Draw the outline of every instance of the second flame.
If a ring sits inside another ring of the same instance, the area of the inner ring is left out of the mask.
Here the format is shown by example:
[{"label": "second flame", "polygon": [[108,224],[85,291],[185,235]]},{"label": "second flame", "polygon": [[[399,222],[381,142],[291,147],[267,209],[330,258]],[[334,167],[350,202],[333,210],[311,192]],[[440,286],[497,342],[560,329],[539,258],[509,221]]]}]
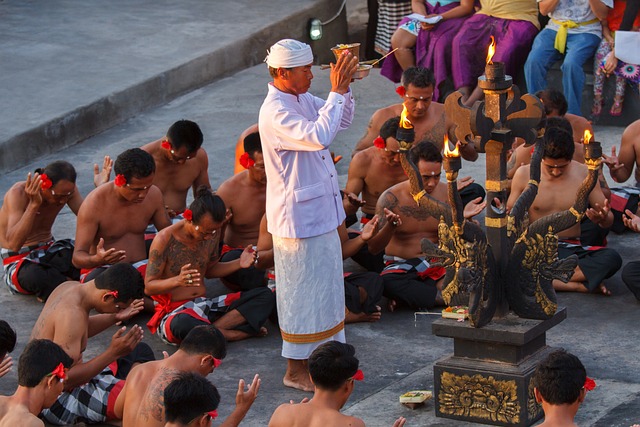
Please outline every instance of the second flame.
[{"label": "second flame", "polygon": [[589,144],[591,141],[592,137],[592,133],[587,129],[584,131],[583,142],[585,144]]},{"label": "second flame", "polygon": [[405,129],[409,129],[413,128],[413,126],[411,122],[407,117],[408,113],[406,106],[403,106],[403,111],[402,111],[399,125],[400,127]]},{"label": "second flame", "polygon": [[486,60],[487,64],[493,64],[492,59],[495,53],[495,40],[494,36],[491,36],[491,43],[489,46],[489,47]]},{"label": "second flame", "polygon": [[455,148],[452,150],[449,149],[450,145],[449,140],[447,135],[445,135],[444,140],[444,156],[447,157],[458,157],[460,156],[459,149],[459,144],[455,143]]}]

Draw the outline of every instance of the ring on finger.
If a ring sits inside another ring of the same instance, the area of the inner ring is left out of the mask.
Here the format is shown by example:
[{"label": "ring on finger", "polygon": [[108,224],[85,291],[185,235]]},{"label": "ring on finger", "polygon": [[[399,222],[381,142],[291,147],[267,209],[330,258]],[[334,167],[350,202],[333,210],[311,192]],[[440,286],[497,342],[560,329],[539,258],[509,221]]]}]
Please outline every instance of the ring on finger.
[{"label": "ring on finger", "polygon": [[188,280],[187,282],[188,284],[192,284],[193,282],[193,280]]},{"label": "ring on finger", "polygon": [[189,273],[186,275],[187,279],[192,279],[192,275]]}]

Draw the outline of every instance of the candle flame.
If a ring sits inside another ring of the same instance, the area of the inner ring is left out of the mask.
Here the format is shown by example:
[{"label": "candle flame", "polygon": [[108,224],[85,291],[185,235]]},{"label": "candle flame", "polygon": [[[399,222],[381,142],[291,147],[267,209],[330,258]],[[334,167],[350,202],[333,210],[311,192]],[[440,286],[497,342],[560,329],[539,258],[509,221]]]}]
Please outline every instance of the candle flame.
[{"label": "candle flame", "polygon": [[399,125],[401,128],[408,129],[412,129],[413,127],[411,121],[407,119],[408,111],[406,107],[407,106],[403,106],[403,111],[402,111]]},{"label": "candle flame", "polygon": [[458,157],[460,156],[459,149],[459,144],[457,143],[456,142],[454,150],[450,150],[450,145],[449,140],[447,135],[445,135],[444,140],[444,156],[447,157]]},{"label": "candle flame", "polygon": [[584,131],[583,142],[585,144],[589,144],[591,141],[592,137],[592,133],[587,129]]},{"label": "candle flame", "polygon": [[491,36],[491,43],[489,46],[489,47],[486,60],[487,64],[493,64],[492,59],[495,53],[495,41],[494,36]]}]

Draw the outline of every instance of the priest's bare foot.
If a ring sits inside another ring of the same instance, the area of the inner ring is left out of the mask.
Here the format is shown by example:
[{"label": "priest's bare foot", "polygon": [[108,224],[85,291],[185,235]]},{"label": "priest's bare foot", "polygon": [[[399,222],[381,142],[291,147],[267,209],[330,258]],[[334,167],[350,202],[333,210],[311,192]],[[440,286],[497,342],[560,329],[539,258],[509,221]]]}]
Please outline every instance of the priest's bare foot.
[{"label": "priest's bare foot", "polygon": [[306,363],[306,360],[298,360],[288,359],[287,371],[283,379],[283,383],[285,386],[309,392],[314,392],[314,387],[311,381]]}]

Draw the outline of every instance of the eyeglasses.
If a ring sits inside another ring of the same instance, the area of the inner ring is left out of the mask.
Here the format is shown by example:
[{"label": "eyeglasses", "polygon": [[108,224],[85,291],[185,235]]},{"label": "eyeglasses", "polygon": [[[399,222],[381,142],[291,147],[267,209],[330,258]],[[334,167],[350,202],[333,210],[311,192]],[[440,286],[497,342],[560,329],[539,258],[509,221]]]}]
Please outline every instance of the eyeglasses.
[{"label": "eyeglasses", "polygon": [[50,190],[52,197],[59,200],[69,198],[74,194],[75,190],[65,194],[56,194],[52,187]]},{"label": "eyeglasses", "polygon": [[148,190],[151,186],[152,185],[141,187],[131,187],[130,184],[127,183],[125,186],[130,190],[136,192],[140,192]]}]

